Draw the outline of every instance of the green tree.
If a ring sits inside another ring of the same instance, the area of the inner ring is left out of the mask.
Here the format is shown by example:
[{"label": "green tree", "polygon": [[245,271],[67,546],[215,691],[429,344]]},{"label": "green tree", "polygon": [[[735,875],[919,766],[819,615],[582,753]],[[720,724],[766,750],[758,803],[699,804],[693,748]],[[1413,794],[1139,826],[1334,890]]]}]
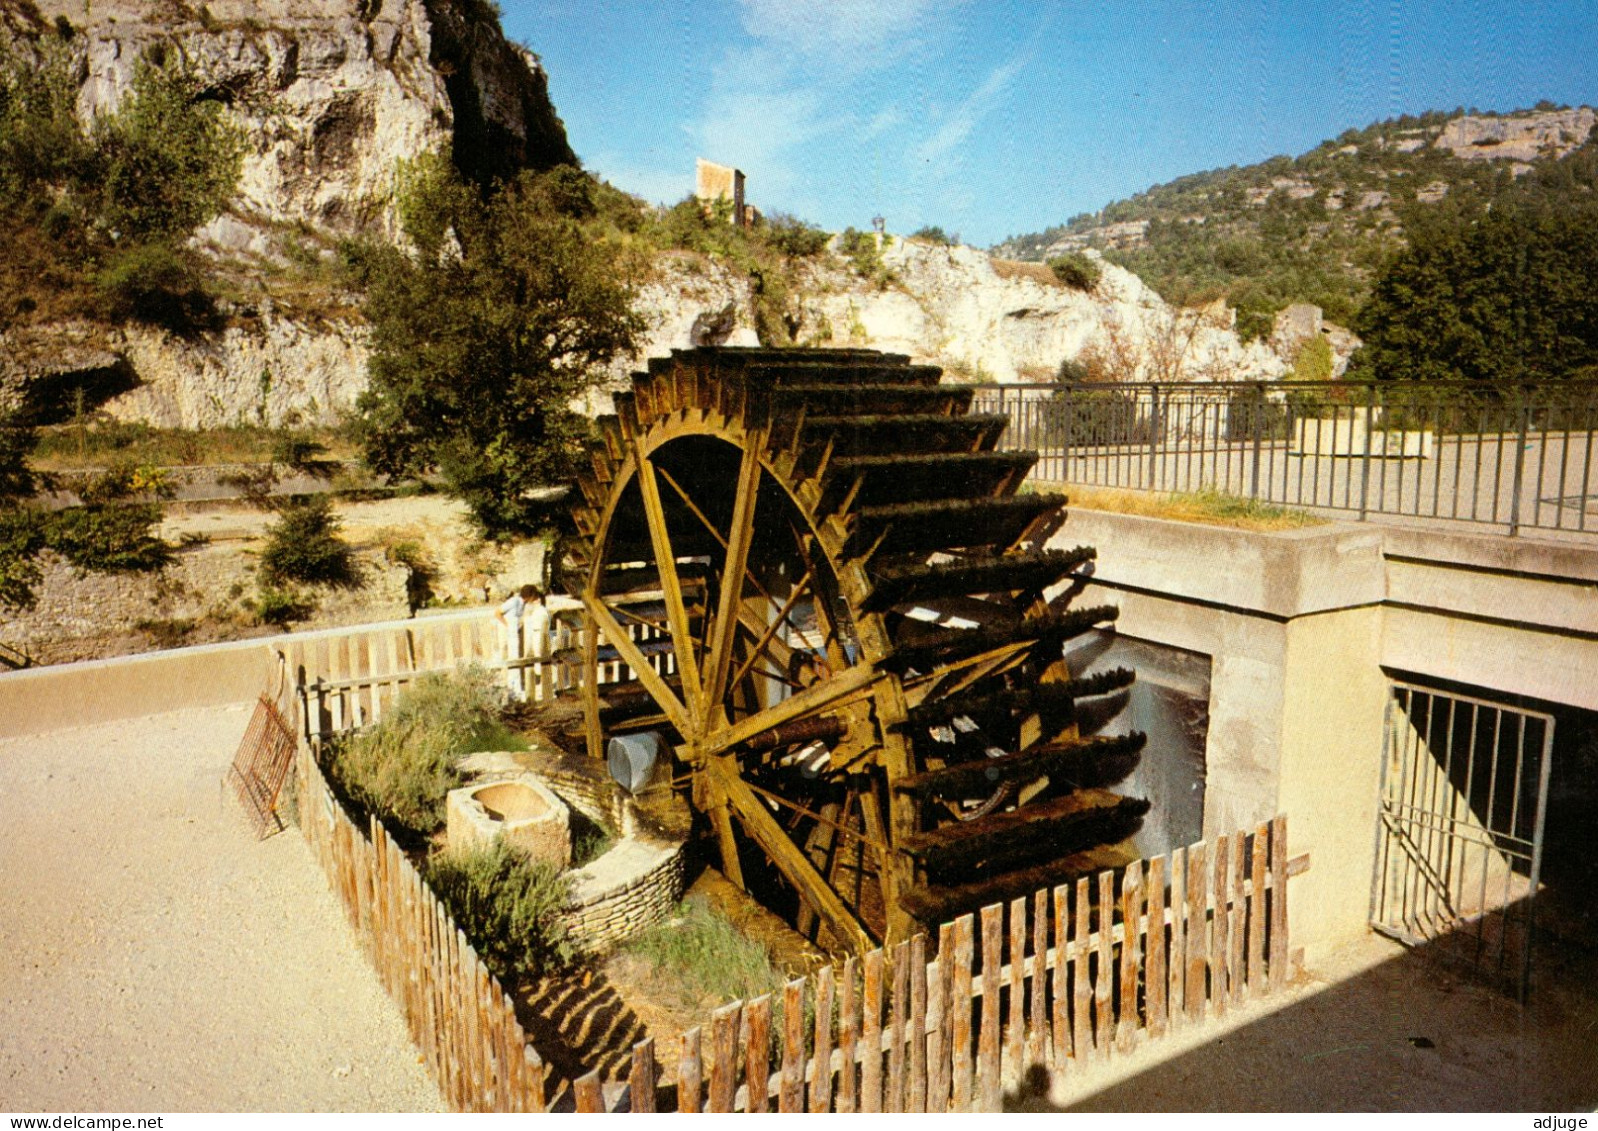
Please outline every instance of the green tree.
[{"label": "green tree", "polygon": [[1485,381],[1541,380],[1565,377],[1578,368],[1598,363],[1598,296],[1590,282],[1598,273],[1598,205],[1585,203],[1557,208],[1514,206],[1504,203],[1477,218],[1457,218],[1413,231],[1410,244],[1383,273],[1353,325],[1366,342],[1355,359],[1354,375],[1363,378],[1418,380],[1460,378]]},{"label": "green tree", "polygon": [[89,148],[74,114],[76,90],[69,49],[60,40],[40,42],[38,60],[22,59],[14,46],[0,45],[0,203],[14,207],[27,201],[41,186],[59,183],[78,173]]},{"label": "green tree", "polygon": [[366,315],[371,328],[370,387],[360,400],[358,426],[367,460],[381,474],[411,476],[438,470],[452,493],[466,502],[484,535],[501,539],[535,534],[547,521],[547,508],[534,493],[571,475],[587,424],[570,403],[591,387],[604,363],[631,350],[641,328],[613,246],[587,239],[570,202],[569,183],[552,187],[550,176],[529,173],[480,193],[460,180],[440,155],[419,161],[404,178],[401,215],[414,249],[370,245],[356,255],[356,269],[367,285]]},{"label": "green tree", "polygon": [[210,219],[227,206],[236,190],[243,154],[243,133],[225,119],[221,102],[209,96],[197,79],[182,65],[159,66],[141,61],[136,70],[131,90],[115,112],[99,120],[94,131],[94,170],[100,196],[99,221],[120,241],[179,238]]}]

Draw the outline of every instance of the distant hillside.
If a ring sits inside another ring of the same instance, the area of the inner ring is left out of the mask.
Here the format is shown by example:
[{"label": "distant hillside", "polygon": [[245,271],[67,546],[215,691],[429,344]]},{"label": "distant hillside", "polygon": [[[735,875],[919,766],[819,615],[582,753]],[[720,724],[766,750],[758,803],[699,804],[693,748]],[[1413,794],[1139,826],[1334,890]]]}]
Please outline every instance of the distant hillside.
[{"label": "distant hillside", "polygon": [[1487,116],[1437,112],[1398,118],[1347,132],[1294,159],[1283,155],[1249,167],[1232,167],[1186,176],[1039,233],[1013,237],[993,249],[995,256],[1039,261],[1084,248],[1098,248],[1106,258],[1135,272],[1169,301],[1187,305],[1224,296],[1238,312],[1238,329],[1246,338],[1269,332],[1275,312],[1295,301],[1319,304],[1333,321],[1348,322],[1367,297],[1375,271],[1403,244],[1405,228],[1440,213],[1477,210],[1504,193],[1588,191],[1586,178],[1557,175],[1553,166],[1590,158],[1596,113],[1589,107],[1570,109],[1544,103],[1532,110]]}]

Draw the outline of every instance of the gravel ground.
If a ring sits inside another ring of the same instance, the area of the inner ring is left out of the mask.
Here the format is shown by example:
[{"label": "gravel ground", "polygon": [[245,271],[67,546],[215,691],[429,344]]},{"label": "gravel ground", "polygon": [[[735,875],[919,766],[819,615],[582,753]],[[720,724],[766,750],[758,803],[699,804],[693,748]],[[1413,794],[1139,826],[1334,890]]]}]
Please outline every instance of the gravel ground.
[{"label": "gravel ground", "polygon": [[235,803],[218,786],[248,720],[244,709],[175,713],[0,742],[0,1090],[0,1110],[68,1111],[443,1110],[441,1097],[410,1044],[399,1011],[382,992],[304,843],[293,830],[256,843]]}]

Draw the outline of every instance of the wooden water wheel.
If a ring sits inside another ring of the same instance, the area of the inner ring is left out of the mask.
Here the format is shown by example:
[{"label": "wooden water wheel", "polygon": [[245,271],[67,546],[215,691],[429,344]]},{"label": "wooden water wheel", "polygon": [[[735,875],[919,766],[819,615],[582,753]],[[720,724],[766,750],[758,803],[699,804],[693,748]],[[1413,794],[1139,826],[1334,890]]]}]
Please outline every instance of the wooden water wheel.
[{"label": "wooden water wheel", "polygon": [[[729,880],[758,886],[769,860],[794,899],[800,928],[827,927],[836,944],[859,951],[985,902],[1013,896],[1103,863],[1102,849],[1131,834],[1148,805],[1108,791],[1134,767],[1144,736],[1090,737],[1079,724],[1088,700],[1109,704],[1133,680],[1130,671],[1074,679],[1061,658],[1063,641],[1115,619],[1114,608],[1069,608],[1092,549],[1046,550],[1042,544],[1062,522],[1062,496],[1017,491],[1035,455],[994,450],[1006,418],[970,413],[972,388],[940,383],[941,370],[875,351],[704,348],[650,361],[604,419],[573,506],[578,533],[567,582],[586,607],[582,681],[589,752],[599,758],[609,737],[654,729],[675,749],[677,777],[713,830]],[[599,685],[601,667],[621,664],[631,673],[623,682]]]}]

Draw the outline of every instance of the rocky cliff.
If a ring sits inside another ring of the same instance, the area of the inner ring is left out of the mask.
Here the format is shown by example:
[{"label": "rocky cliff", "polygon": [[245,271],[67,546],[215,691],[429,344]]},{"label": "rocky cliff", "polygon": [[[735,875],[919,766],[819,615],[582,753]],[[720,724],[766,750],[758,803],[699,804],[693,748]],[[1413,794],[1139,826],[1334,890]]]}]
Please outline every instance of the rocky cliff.
[{"label": "rocky cliff", "polygon": [[86,120],[116,105],[129,89],[138,60],[175,55],[188,64],[245,130],[249,145],[235,207],[207,233],[225,246],[248,246],[251,225],[304,222],[335,230],[351,230],[373,222],[392,226],[391,205],[396,162],[454,142],[463,166],[488,176],[512,166],[543,168],[574,160],[536,55],[506,41],[482,0],[210,0],[206,4],[159,0],[0,0],[6,29],[23,42],[64,20],[71,26],[80,69],[79,113]]},{"label": "rocky cliff", "polygon": [[[211,0],[203,5],[166,0],[0,0],[0,22],[22,49],[68,24],[80,82],[78,108],[85,121],[115,105],[128,91],[139,59],[179,56],[226,106],[249,140],[239,192],[231,208],[199,232],[194,240],[239,277],[245,297],[233,300],[227,328],[192,339],[142,327],[39,326],[0,337],[0,384],[98,390],[112,416],[170,426],[331,421],[352,404],[365,382],[364,330],[349,300],[296,305],[257,281],[283,272],[294,254],[326,247],[336,234],[373,228],[394,232],[393,180],[399,160],[449,144],[466,174],[483,178],[574,161],[536,56],[507,41],[482,0]],[[804,269],[790,291],[789,318],[801,343],[868,345],[947,365],[963,377],[1007,381],[1048,378],[1063,360],[1089,353],[1114,362],[1126,379],[1274,378],[1284,361],[1265,346],[1240,344],[1226,311],[1175,312],[1133,275],[1109,265],[1092,293],[1063,288],[1045,269],[997,264],[979,250],[894,239],[882,248],[891,282],[865,280],[831,255]],[[756,344],[750,279],[717,261],[684,253],[666,255],[638,298],[650,326],[642,355],[705,343]],[[635,362],[615,366],[619,379]]]}]

